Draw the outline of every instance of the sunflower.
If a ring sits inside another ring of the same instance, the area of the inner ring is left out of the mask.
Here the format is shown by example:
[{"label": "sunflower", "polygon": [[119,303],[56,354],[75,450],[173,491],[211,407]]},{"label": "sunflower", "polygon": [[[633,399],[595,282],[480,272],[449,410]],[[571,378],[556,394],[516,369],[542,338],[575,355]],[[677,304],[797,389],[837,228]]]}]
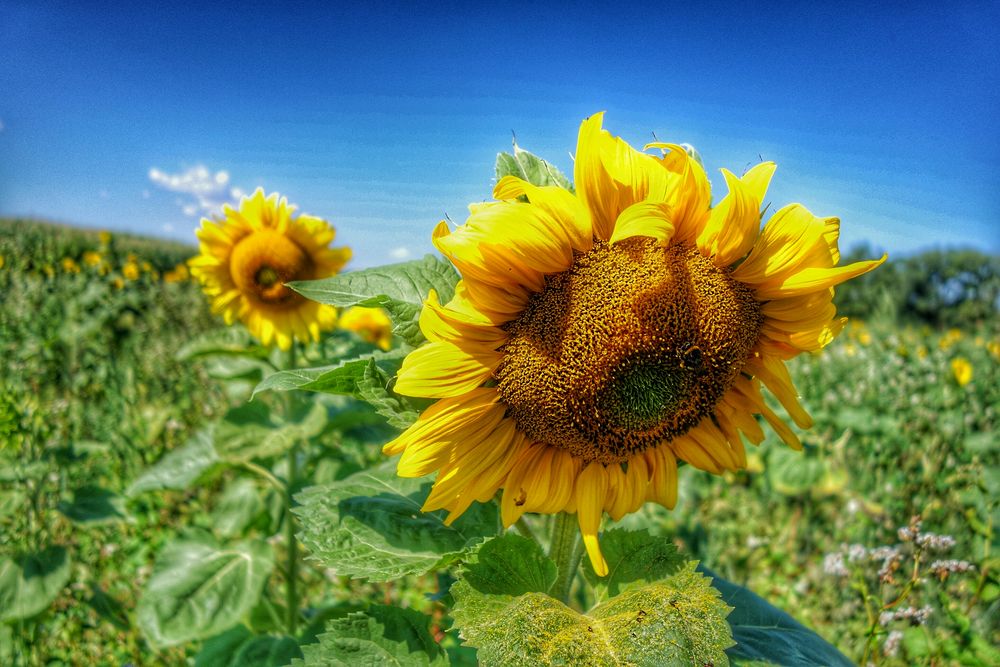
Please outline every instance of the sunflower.
[{"label": "sunflower", "polygon": [[791,448],[802,448],[797,435],[764,401],[762,386],[774,394],[798,427],[810,427],[811,419],[800,405],[784,361],[804,351],[818,351],[835,337],[846,321],[835,317],[832,286],[876,268],[885,258],[838,267],[839,220],[816,217],[799,203],[783,207],[760,229],[761,205],[776,165],[762,162],[740,177],[723,170],[729,193],[712,208],[709,182],[701,165],[677,144],[650,144],[661,156],[640,152],[602,129],[602,113],[582,122],[573,172],[577,194],[555,187],[539,187],[508,175],[494,189],[495,202],[472,205],[469,220],[452,232],[444,221],[433,232],[433,243],[463,274],[452,300],[443,305],[431,291],[419,320],[428,342],[406,356],[394,390],[404,395],[437,399],[413,426],[383,448],[388,455],[401,454],[397,474],[408,478],[439,472],[423,510],[446,509],[452,522],[475,501],[487,502],[502,488],[501,519],[509,527],[526,512],[576,514],[588,555],[598,575],[608,571],[597,540],[604,512],[616,520],[651,500],[672,509],[677,500],[677,460],[715,474],[747,467],[744,440],[758,445],[765,437],[755,415],[760,415]]},{"label": "sunflower", "polygon": [[283,351],[290,348],[294,337],[304,342],[319,340],[320,330],[331,330],[336,322],[336,310],[331,306],[310,301],[285,286],[286,282],[324,278],[338,272],[351,257],[350,248],[329,248],[336,233],[325,220],[307,215],[292,217],[295,209],[276,193],[266,196],[259,187],[251,196],[242,199],[238,210],[226,204],[223,219],[216,221],[204,219],[197,233],[200,243],[200,254],[190,260],[191,274],[200,281],[206,294],[210,296],[213,312],[222,314],[228,325],[239,319],[265,345],[276,343]]},{"label": "sunflower", "polygon": [[354,306],[342,313],[338,322],[338,327],[355,333],[363,340],[377,346],[383,350],[391,349],[392,339],[391,321],[383,309],[358,306]]}]

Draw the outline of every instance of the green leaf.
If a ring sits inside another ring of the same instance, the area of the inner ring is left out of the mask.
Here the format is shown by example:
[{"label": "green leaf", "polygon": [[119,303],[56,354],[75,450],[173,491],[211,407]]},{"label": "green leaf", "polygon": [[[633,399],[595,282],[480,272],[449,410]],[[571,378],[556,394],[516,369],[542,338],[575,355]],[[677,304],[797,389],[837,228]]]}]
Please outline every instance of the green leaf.
[{"label": "green leaf", "polygon": [[11,489],[0,489],[0,519],[17,512],[21,512],[29,497],[20,488],[13,488]]},{"label": "green leaf", "polygon": [[642,665],[683,666],[712,664],[718,666],[729,665],[725,650],[732,642],[725,616],[729,609],[704,577],[690,564],[667,579],[629,590],[596,606],[585,615],[544,594],[533,591],[517,596],[491,594],[474,587],[470,581],[462,579],[451,588],[457,602],[452,615],[466,643],[477,648],[480,663],[499,666],[550,664],[577,665]]},{"label": "green leaf", "polygon": [[797,496],[809,493],[827,474],[827,466],[818,447],[806,445],[802,451],[796,451],[782,446],[771,448],[768,454],[766,471],[769,481],[777,492],[789,496]]},{"label": "green leaf", "polygon": [[507,175],[513,175],[537,186],[557,186],[572,191],[573,189],[568,178],[559,171],[554,165],[523,149],[522,150],[514,140],[513,145],[513,154],[503,152],[498,153],[495,168],[497,181]]},{"label": "green leaf", "polygon": [[372,359],[365,368],[363,375],[357,382],[357,396],[374,407],[376,412],[385,418],[390,425],[401,430],[405,430],[418,420],[419,413],[408,399],[397,394],[388,389],[389,378]]},{"label": "green leaf", "polygon": [[91,597],[87,599],[86,604],[96,611],[98,615],[111,623],[117,628],[121,630],[129,630],[130,624],[127,612],[121,602],[104,592],[96,583],[91,583]]},{"label": "green leaf", "polygon": [[511,533],[507,533],[488,540],[481,545],[472,557],[466,560],[462,573],[463,580],[474,589],[483,594],[516,596],[531,592],[548,592],[556,579],[557,572],[555,563],[546,556],[536,541]]},{"label": "green leaf", "polygon": [[176,354],[176,359],[181,362],[209,356],[234,356],[258,359],[267,359],[269,354],[267,348],[259,346],[247,330],[241,327],[225,327],[200,334],[183,346]]},{"label": "green leaf", "polygon": [[393,333],[411,346],[416,346],[424,341],[417,322],[422,305],[432,288],[436,291],[441,302],[445,303],[451,299],[459,276],[451,264],[428,254],[424,259],[339,274],[322,280],[293,282],[287,285],[309,299],[343,308],[358,305],[368,307],[380,307],[386,310],[393,324]]},{"label": "green leaf", "polygon": [[297,442],[307,440],[320,434],[327,423],[326,407],[320,403],[311,401],[297,407],[287,420],[272,414],[266,405],[259,402],[246,404],[230,410],[216,426],[214,441],[215,451],[221,459],[230,462],[241,462],[283,454]]},{"label": "green leaf", "polygon": [[273,567],[273,554],[270,546],[258,539],[222,547],[202,540],[182,539],[168,544],[159,555],[154,572],[138,604],[137,621],[147,639],[155,646],[164,647],[211,636],[234,626],[256,603]]},{"label": "green leaf", "polygon": [[496,534],[499,527],[496,507],[492,504],[475,504],[450,526],[444,524],[444,511],[425,513],[420,510],[432,484],[424,479],[404,479],[395,475],[396,460],[392,460],[338,481],[305,489],[296,498],[300,504],[294,511],[300,518],[303,543],[311,550],[313,557],[337,574],[374,581],[388,581],[407,574],[422,574],[450,562],[486,536]]},{"label": "green leaf", "polygon": [[122,498],[109,490],[94,486],[85,486],[75,491],[72,502],[60,501],[57,507],[64,515],[75,523],[86,524],[104,523],[125,518],[127,515],[124,509],[124,502]]},{"label": "green leaf", "polygon": [[270,390],[275,391],[305,390],[344,395],[356,395],[358,391],[358,384],[364,377],[366,368],[372,363],[394,375],[406,354],[405,350],[397,349],[389,352],[375,351],[354,359],[345,360],[333,365],[322,367],[296,369],[277,372],[266,377],[254,390],[253,396],[262,391]]},{"label": "green leaf", "polygon": [[66,548],[59,546],[51,546],[40,552],[28,554],[16,559],[5,558],[0,560],[0,622],[27,619],[44,611],[57,597],[70,578],[70,562]]},{"label": "green leaf", "polygon": [[584,576],[594,589],[596,602],[600,602],[633,587],[659,580],[675,572],[683,565],[684,561],[669,538],[651,535],[646,531],[631,531],[618,528],[603,532],[601,539],[601,549],[610,570],[606,577],[597,577],[589,560],[585,558]]},{"label": "green leaf", "polygon": [[195,659],[195,667],[282,667],[302,655],[297,643],[293,638],[286,636],[262,635],[257,637],[243,625],[239,625],[206,641]]},{"label": "green leaf", "polygon": [[144,492],[169,489],[182,490],[187,488],[220,462],[213,445],[214,431],[215,425],[210,425],[195,433],[184,445],[170,452],[140,475],[127,489],[126,496],[133,497]]},{"label": "green leaf", "polygon": [[708,568],[700,567],[713,581],[713,586],[721,592],[723,600],[734,609],[728,618],[736,645],[727,652],[734,659],[764,661],[780,665],[820,665],[849,667],[852,662],[817,634],[796,621],[788,614],[776,608],[749,590],[720,578]]},{"label": "green leaf", "polygon": [[252,480],[245,478],[239,478],[230,483],[220,497],[211,515],[211,525],[216,534],[225,537],[234,537],[240,535],[253,521],[263,507],[257,486]]},{"label": "green leaf", "polygon": [[449,664],[447,653],[435,642],[428,629],[430,618],[413,610],[373,604],[366,612],[360,612],[329,621],[326,632],[318,636],[318,643],[302,647],[303,659],[292,661],[291,667],[356,667],[360,665],[397,665],[401,667],[444,667]]}]

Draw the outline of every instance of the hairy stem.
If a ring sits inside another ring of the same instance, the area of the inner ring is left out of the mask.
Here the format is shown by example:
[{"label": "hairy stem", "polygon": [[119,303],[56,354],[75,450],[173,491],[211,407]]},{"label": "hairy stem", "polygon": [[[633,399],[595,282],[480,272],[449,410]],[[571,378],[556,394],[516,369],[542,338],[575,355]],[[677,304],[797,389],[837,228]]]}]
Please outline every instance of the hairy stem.
[{"label": "hairy stem", "polygon": [[567,604],[579,565],[582,554],[582,545],[575,515],[562,512],[554,517],[551,530],[549,556],[557,565],[557,577],[550,592],[552,596]]}]

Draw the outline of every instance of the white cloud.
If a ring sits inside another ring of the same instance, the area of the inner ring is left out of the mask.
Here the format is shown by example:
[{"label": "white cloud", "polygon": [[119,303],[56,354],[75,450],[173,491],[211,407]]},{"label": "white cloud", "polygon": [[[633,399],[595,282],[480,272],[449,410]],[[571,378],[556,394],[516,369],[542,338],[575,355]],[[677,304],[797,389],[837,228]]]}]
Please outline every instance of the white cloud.
[{"label": "white cloud", "polygon": [[403,246],[402,246],[391,249],[389,252],[389,256],[394,259],[402,260],[410,257],[411,253],[410,248]]},{"label": "white cloud", "polygon": [[195,217],[199,215],[218,214],[224,204],[235,204],[245,194],[242,189],[230,185],[230,177],[228,171],[222,170],[213,173],[206,165],[196,165],[181,173],[171,174],[154,167],[149,170],[149,180],[161,189],[187,196],[176,200],[185,215]]}]

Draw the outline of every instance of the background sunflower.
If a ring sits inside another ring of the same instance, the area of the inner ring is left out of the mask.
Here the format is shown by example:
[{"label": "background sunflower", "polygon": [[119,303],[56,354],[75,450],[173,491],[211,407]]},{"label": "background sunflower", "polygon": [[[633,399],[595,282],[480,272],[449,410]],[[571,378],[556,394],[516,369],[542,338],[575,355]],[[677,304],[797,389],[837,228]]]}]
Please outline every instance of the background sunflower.
[{"label": "background sunflower", "polygon": [[251,196],[243,198],[238,209],[225,205],[223,220],[202,219],[202,226],[197,232],[200,253],[189,261],[192,275],[202,283],[204,291],[210,297],[213,312],[222,314],[228,325],[239,319],[264,345],[276,344],[283,350],[289,349],[294,337],[303,342],[319,340],[320,331],[334,328],[337,316],[333,307],[307,300],[287,287],[288,281],[321,279],[338,272],[352,256],[350,248],[329,248],[335,236],[334,228],[324,220],[306,215],[293,216],[295,208],[276,193],[266,196],[259,187]]}]

